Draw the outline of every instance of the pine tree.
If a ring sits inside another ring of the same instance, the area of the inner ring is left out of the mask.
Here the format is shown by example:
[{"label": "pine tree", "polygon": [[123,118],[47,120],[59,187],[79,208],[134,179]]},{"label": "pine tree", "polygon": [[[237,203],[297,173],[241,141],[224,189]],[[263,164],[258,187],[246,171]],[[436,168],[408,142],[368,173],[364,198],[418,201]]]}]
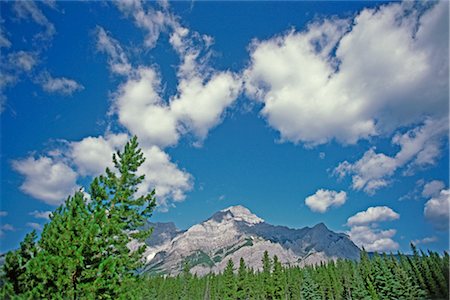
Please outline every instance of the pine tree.
[{"label": "pine tree", "polygon": [[35,243],[36,233],[34,230],[25,236],[24,241],[20,243],[20,248],[15,251],[8,252],[5,258],[5,263],[3,267],[5,283],[3,290],[3,296],[10,296],[14,294],[20,294],[26,292],[30,283],[33,279],[29,273],[27,273],[27,268],[29,263],[36,255],[37,251]]},{"label": "pine tree", "polygon": [[284,298],[285,294],[285,285],[284,274],[283,269],[281,263],[276,255],[274,255],[273,260],[273,271],[272,275],[273,289],[273,294],[272,294],[274,299],[280,299]]},{"label": "pine tree", "polygon": [[[373,299],[370,292],[367,288],[366,290],[366,285],[362,275],[360,271],[357,267],[356,263],[352,263],[352,268],[353,272],[351,287],[351,299],[368,300]],[[372,291],[373,295],[374,291]]]},{"label": "pine tree", "polygon": [[248,299],[249,295],[249,291],[248,274],[244,259],[241,257],[238,271],[237,286],[237,299]]},{"label": "pine tree", "polygon": [[262,283],[264,291],[264,295],[265,299],[272,299],[272,292],[273,288],[271,280],[271,274],[272,264],[271,260],[267,251],[264,251],[262,261],[263,266],[263,270],[261,274],[262,279]]},{"label": "pine tree", "polygon": [[236,299],[236,283],[234,273],[234,265],[233,260],[229,259],[226,267],[223,274],[224,280],[224,284],[223,299],[229,300],[234,299]]},{"label": "pine tree", "polygon": [[310,300],[318,300],[322,299],[322,297],[320,293],[318,284],[312,279],[311,273],[311,269],[307,268],[306,268],[303,273],[303,278],[301,288],[301,299]]},{"label": "pine tree", "polygon": [[[77,298],[81,297],[94,299],[115,298],[119,295],[129,294],[126,288],[131,285],[136,278],[135,274],[142,262],[141,258],[145,245],[132,252],[127,246],[133,239],[142,242],[151,234],[151,230],[139,230],[150,216],[155,205],[154,191],[148,194],[136,197],[137,187],[143,180],[144,176],[138,176],[136,172],[145,159],[142,152],[138,147],[137,138],[133,137],[125,146],[124,151],[112,155],[116,173],[106,168],[106,175],[93,179],[90,188],[91,200],[89,204],[81,191],[77,192],[53,213],[50,221],[44,228],[37,247],[38,251],[27,261],[26,266],[22,264],[27,256],[18,252],[19,267],[25,273],[17,278],[21,282],[17,286],[26,285],[28,298]],[[6,277],[7,284],[15,284]],[[23,291],[18,289],[15,293],[19,294]],[[29,237],[23,243],[29,243]]]},{"label": "pine tree", "polygon": [[449,295],[448,294],[449,284],[444,275],[445,270],[446,269],[441,267],[441,260],[442,260],[437,253],[430,251],[428,251],[428,257],[424,260],[427,265],[430,272],[436,283],[439,297],[446,299],[447,299]]}]

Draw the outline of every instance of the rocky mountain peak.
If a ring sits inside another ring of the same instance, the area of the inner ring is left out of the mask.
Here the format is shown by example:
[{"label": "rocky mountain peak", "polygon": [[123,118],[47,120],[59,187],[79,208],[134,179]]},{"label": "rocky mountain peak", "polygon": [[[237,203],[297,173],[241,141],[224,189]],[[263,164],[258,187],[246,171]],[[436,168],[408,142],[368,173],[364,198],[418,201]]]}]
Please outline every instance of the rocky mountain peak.
[{"label": "rocky mountain peak", "polygon": [[345,234],[337,233],[328,229],[325,224],[320,223],[312,227],[292,228],[268,224],[241,204],[220,210],[207,220],[195,225],[184,231],[178,230],[173,223],[153,223],[154,232],[151,238],[147,240],[147,250],[144,254],[147,260],[147,264],[142,271],[143,273],[176,275],[180,273],[186,261],[190,264],[192,273],[203,275],[213,272],[218,273],[224,270],[229,259],[238,264],[241,257],[245,259],[246,264],[259,271],[262,267],[261,258],[266,250],[271,256],[276,255],[284,265],[299,266],[312,265],[339,258],[358,259],[360,250]]},{"label": "rocky mountain peak", "polygon": [[231,206],[227,208],[222,210],[218,213],[215,215],[219,214],[222,218],[223,219],[233,219],[234,221],[238,221],[245,222],[251,224],[255,224],[264,222],[265,221],[254,214],[251,211],[245,207],[241,205],[237,205],[235,206]]},{"label": "rocky mountain peak", "polygon": [[317,232],[325,232],[329,231],[329,230],[326,225],[322,222],[320,223],[319,223],[312,227],[313,230]]}]

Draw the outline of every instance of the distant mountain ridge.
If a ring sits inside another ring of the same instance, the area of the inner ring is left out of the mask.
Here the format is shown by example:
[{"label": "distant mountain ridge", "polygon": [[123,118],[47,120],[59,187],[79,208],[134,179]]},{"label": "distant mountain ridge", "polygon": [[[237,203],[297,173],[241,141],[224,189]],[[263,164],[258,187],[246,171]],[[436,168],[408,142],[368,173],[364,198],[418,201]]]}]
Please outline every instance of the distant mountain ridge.
[{"label": "distant mountain ridge", "polygon": [[211,272],[217,273],[223,271],[229,258],[237,265],[242,256],[249,267],[256,269],[262,269],[261,259],[264,251],[268,251],[270,256],[277,255],[282,264],[304,266],[341,258],[352,259],[358,259],[360,250],[345,234],[332,232],[322,222],[314,226],[296,229],[268,224],[262,219],[252,213],[245,207],[238,205],[221,210],[205,221],[195,225],[184,231],[177,229],[174,223],[148,223],[154,228],[152,236],[146,241],[147,249],[144,254],[147,262],[142,273],[175,275],[180,273],[186,260],[191,267],[191,272],[200,275],[204,275]]}]

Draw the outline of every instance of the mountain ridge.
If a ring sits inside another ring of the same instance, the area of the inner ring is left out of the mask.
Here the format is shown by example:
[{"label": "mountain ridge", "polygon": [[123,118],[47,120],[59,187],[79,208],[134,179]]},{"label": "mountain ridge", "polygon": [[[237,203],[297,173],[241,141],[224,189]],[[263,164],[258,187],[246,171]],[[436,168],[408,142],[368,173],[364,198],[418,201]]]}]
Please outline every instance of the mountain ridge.
[{"label": "mountain ridge", "polygon": [[216,273],[222,272],[229,258],[237,265],[242,256],[247,265],[257,270],[262,268],[261,260],[263,252],[267,250],[270,256],[277,255],[282,264],[304,266],[341,258],[352,259],[358,259],[360,250],[349,238],[346,234],[333,232],[322,222],[310,227],[305,227],[297,229],[279,225],[271,225],[242,205],[237,205],[220,210],[204,221],[185,230],[179,230],[174,223],[149,223],[154,229],[152,236],[146,241],[147,249],[144,254],[146,264],[141,273],[176,275],[181,272],[185,262],[190,264],[191,272],[200,275],[204,275],[211,272]]}]

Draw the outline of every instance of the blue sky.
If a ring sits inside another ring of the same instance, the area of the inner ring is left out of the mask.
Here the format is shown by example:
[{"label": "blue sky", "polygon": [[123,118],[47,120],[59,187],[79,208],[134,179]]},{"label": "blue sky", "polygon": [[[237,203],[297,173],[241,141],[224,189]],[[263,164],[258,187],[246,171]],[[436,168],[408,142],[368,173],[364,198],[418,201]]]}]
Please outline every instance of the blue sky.
[{"label": "blue sky", "polygon": [[174,221],[179,228],[186,228],[205,219],[216,211],[240,203],[268,222],[297,228],[323,222],[332,230],[348,233],[356,244],[372,251],[407,251],[411,240],[421,247],[440,251],[448,249],[449,196],[448,99],[449,92],[448,47],[448,3],[444,2],[272,2],[48,2],[1,2],[1,78],[1,207],[0,252],[13,249],[32,228],[40,230],[50,214],[73,191],[84,186],[110,164],[111,153],[122,146],[131,135],[137,134],[147,159],[141,171],[147,175],[141,193],[156,188],[159,205],[151,221]]}]

